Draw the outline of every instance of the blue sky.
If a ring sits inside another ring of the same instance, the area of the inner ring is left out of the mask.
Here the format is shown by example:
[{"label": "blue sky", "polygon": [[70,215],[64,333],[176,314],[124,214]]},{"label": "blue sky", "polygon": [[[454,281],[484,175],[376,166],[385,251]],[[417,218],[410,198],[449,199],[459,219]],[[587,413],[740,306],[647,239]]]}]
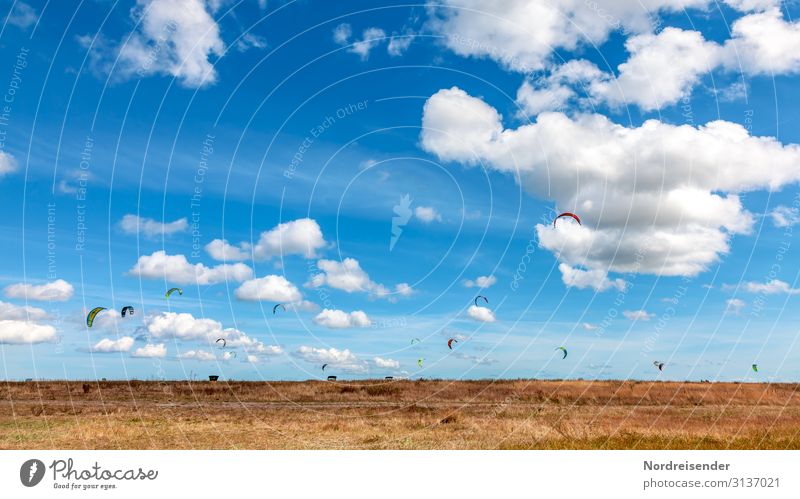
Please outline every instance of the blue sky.
[{"label": "blue sky", "polygon": [[[511,2],[502,10],[469,0],[430,3],[201,1],[142,0],[138,2],[3,2],[0,48],[2,226],[0,256],[0,350],[3,378],[184,378],[215,373],[233,379],[309,379],[335,374],[343,378],[395,376],[447,378],[521,377],[646,379],[797,380],[798,270],[793,228],[799,220],[800,136],[798,85],[800,42],[797,3],[766,0],[654,0],[648,13],[636,2]],[[583,224],[563,219],[552,225],[555,213],[577,212]],[[106,306],[90,329],[85,325],[87,311]],[[184,295],[164,299],[165,289],[181,286]],[[134,306],[134,316],[118,317],[125,305]],[[490,301],[472,304],[477,294]]]}]

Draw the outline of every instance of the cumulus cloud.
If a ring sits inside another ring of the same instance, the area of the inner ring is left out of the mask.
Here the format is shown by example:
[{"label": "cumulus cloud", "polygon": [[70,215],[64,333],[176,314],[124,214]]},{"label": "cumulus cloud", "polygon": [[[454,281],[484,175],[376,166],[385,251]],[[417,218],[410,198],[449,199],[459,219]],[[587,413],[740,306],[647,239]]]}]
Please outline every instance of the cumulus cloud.
[{"label": "cumulus cloud", "polygon": [[132,357],[141,358],[164,358],[167,352],[166,347],[164,343],[154,344],[148,343],[143,347],[137,348],[131,355]]},{"label": "cumulus cloud", "polygon": [[112,340],[108,338],[105,338],[101,340],[92,347],[91,347],[90,351],[96,353],[107,353],[126,352],[130,350],[134,343],[134,338],[126,336],[120,338],[117,340]]},{"label": "cumulus cloud", "polygon": [[598,326],[594,324],[586,322],[585,321],[582,325],[583,329],[587,331],[593,331],[598,329]]},{"label": "cumulus cloud", "polygon": [[57,341],[56,329],[49,325],[42,325],[31,321],[13,320],[0,320],[0,344],[31,344],[48,342],[52,343]]},{"label": "cumulus cloud", "polygon": [[295,356],[315,365],[327,364],[331,367],[337,370],[352,373],[365,373],[368,369],[367,363],[361,360],[348,349],[343,350],[339,350],[335,348],[323,349],[315,348],[308,346],[301,346],[292,354]]},{"label": "cumulus cloud", "polygon": [[437,92],[425,103],[421,146],[441,159],[472,165],[480,161],[484,166],[514,176],[535,197],[553,201],[559,211],[578,211],[584,224],[537,224],[536,229],[541,247],[553,252],[566,269],[692,276],[700,273],[728,252],[731,236],[750,233],[755,219],[741,204],[738,193],[766,189],[774,191],[800,180],[800,146],[782,144],[772,137],[752,137],[742,125],[718,120],[699,127],[672,125],[650,119],[638,127],[623,127],[600,115],[581,115],[573,119],[561,113],[540,113],[536,122],[505,130],[495,108],[455,87]]},{"label": "cumulus cloud", "polygon": [[793,226],[800,222],[800,213],[797,208],[781,205],[774,208],[774,209],[768,213],[772,220],[774,226],[781,228]]},{"label": "cumulus cloud", "polygon": [[655,316],[655,314],[649,313],[644,310],[637,310],[633,311],[627,310],[623,312],[623,316],[628,319],[632,321],[648,321]]},{"label": "cumulus cloud", "polygon": [[792,288],[787,282],[776,279],[774,279],[765,283],[753,282],[744,282],[738,285],[724,285],[723,288],[727,290],[737,289],[748,293],[759,294],[787,294],[791,295],[800,294],[800,289]]},{"label": "cumulus cloud", "polygon": [[470,288],[476,287],[483,289],[488,288],[495,284],[497,281],[496,277],[492,275],[488,276],[480,276],[473,280],[465,280],[463,283],[465,287]]},{"label": "cumulus cloud", "polygon": [[4,291],[7,297],[12,298],[24,299],[38,301],[67,301],[74,295],[74,289],[72,285],[66,281],[59,279],[40,285],[35,285],[27,283],[18,283],[7,286]]},{"label": "cumulus cloud", "polygon": [[400,362],[392,359],[386,359],[379,357],[373,357],[373,363],[377,368],[384,369],[388,369],[395,370],[400,368]]},{"label": "cumulus cloud", "polygon": [[415,215],[418,219],[424,223],[430,223],[434,221],[442,221],[442,218],[435,208],[431,207],[421,206],[417,206],[415,209]]},{"label": "cumulus cloud", "polygon": [[393,33],[387,46],[387,52],[390,56],[395,57],[403,55],[407,50],[413,41],[414,33],[413,31],[408,30],[401,34]]},{"label": "cumulus cloud", "polygon": [[122,231],[128,234],[135,234],[142,233],[145,237],[154,238],[160,236],[166,236],[181,232],[185,232],[188,228],[188,223],[186,218],[181,218],[172,222],[160,222],[150,218],[145,218],[130,214],[124,215],[119,224]]},{"label": "cumulus cloud", "polygon": [[349,313],[339,310],[324,309],[313,319],[315,323],[333,329],[355,328],[362,327],[369,327],[372,323],[366,313],[362,311],[354,311]]},{"label": "cumulus cloud", "polygon": [[236,289],[235,294],[238,299],[248,301],[268,301],[282,303],[287,303],[298,302],[302,299],[302,295],[295,285],[288,281],[285,277],[277,275],[268,275],[263,277],[250,280],[244,282]]},{"label": "cumulus cloud", "polygon": [[260,341],[235,328],[224,328],[220,322],[207,318],[196,318],[188,313],[162,312],[162,313],[145,317],[144,326],[149,337],[160,339],[175,339],[185,341],[200,341],[210,344],[215,344],[217,339],[222,338],[226,340],[226,345],[231,348],[240,347],[250,353],[270,355],[275,355],[283,352],[279,346],[267,346]]},{"label": "cumulus cloud", "polygon": [[314,219],[305,218],[279,224],[271,230],[262,232],[257,243],[253,245],[245,241],[236,246],[232,245],[225,240],[217,239],[208,244],[205,249],[210,256],[217,260],[244,260],[251,257],[258,261],[263,261],[274,257],[294,255],[301,255],[306,258],[313,258],[317,256],[317,252],[326,246],[320,226]]},{"label": "cumulus cloud", "polygon": [[489,308],[473,305],[472,304],[467,311],[469,317],[477,321],[482,322],[489,322],[487,323],[495,322],[496,319],[494,314]]},{"label": "cumulus cloud", "polygon": [[141,255],[136,264],[129,270],[129,274],[147,279],[160,279],[179,284],[191,284],[206,285],[229,281],[243,281],[252,278],[252,269],[243,263],[225,264],[208,267],[202,263],[190,264],[184,255],[169,255],[163,250],[159,250],[150,255]]},{"label": "cumulus cloud", "polygon": [[407,296],[412,293],[412,288],[406,283],[401,283],[395,286],[394,292],[385,286],[372,281],[367,273],[360,267],[360,263],[354,258],[346,258],[340,262],[332,260],[321,260],[317,261],[317,267],[321,272],[312,276],[306,286],[313,288],[325,286],[344,291],[348,293],[359,292],[369,293],[374,298],[386,298],[393,301],[396,295]]},{"label": "cumulus cloud", "polygon": [[[220,36],[220,29],[208,10],[203,0],[137,0],[137,6],[130,12],[138,28],[118,46],[111,50],[118,58],[115,68],[119,76],[125,78],[158,74],[173,76],[184,86],[195,88],[213,84],[218,77],[211,58],[223,55],[225,46]],[[113,57],[109,61],[104,64],[109,70]]]},{"label": "cumulus cloud", "polygon": [[18,164],[15,158],[11,154],[4,151],[0,151],[0,178],[8,174],[15,172],[18,168]]},{"label": "cumulus cloud", "polygon": [[191,350],[179,354],[178,357],[180,359],[186,360],[207,361],[215,361],[216,359],[215,355],[207,351],[203,350]]},{"label": "cumulus cloud", "polygon": [[731,28],[732,38],[725,42],[722,64],[728,69],[750,75],[766,75],[796,73],[800,72],[800,24],[785,21],[779,8],[771,8],[763,12],[758,12],[741,17],[733,23]]},{"label": "cumulus cloud", "polygon": [[47,312],[44,310],[36,307],[28,306],[19,306],[9,303],[0,301],[0,320],[31,321],[35,321],[47,318]]},{"label": "cumulus cloud", "polygon": [[559,269],[562,275],[562,280],[567,287],[575,287],[579,289],[583,289],[590,288],[600,292],[610,289],[615,289],[619,291],[623,291],[627,285],[623,279],[616,279],[612,280],[608,278],[607,272],[599,269],[591,270],[583,270],[578,268],[574,268],[564,263],[559,265]]},{"label": "cumulus cloud", "polygon": [[13,7],[7,18],[7,22],[22,29],[26,29],[34,24],[38,21],[38,16],[34,8],[22,1],[18,1],[13,4]]},{"label": "cumulus cloud", "polygon": [[613,30],[621,29],[634,33],[646,33],[652,31],[651,17],[662,12],[680,12],[687,8],[707,6],[709,0],[655,0],[647,2],[647,9],[637,2],[597,1],[592,9],[584,0],[558,0],[547,2],[534,2],[527,0],[510,0],[502,2],[487,2],[479,0],[443,0],[430,9],[432,18],[429,24],[434,33],[442,36],[444,45],[456,54],[467,57],[490,58],[512,71],[529,72],[542,69],[551,61],[553,54],[561,49],[572,51],[584,46],[601,45]]}]

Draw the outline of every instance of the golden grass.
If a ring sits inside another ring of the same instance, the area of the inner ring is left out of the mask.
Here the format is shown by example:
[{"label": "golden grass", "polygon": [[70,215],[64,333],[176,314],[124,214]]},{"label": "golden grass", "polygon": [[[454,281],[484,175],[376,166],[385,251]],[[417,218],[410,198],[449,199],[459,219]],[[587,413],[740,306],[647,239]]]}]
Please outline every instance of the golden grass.
[{"label": "golden grass", "polygon": [[618,381],[390,381],[369,380],[354,382],[141,382],[47,382],[5,383],[0,386],[0,449],[66,448],[93,449],[800,449],[800,384],[689,383]]}]

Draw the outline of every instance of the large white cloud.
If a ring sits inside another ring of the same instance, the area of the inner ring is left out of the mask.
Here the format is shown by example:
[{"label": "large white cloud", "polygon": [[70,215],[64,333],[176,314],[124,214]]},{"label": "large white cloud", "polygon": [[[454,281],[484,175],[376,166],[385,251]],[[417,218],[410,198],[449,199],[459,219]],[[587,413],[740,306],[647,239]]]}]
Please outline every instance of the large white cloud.
[{"label": "large white cloud", "polygon": [[51,343],[57,341],[57,336],[56,329],[49,325],[38,324],[32,321],[10,320],[0,320],[0,344],[29,344],[49,342]]},{"label": "large white cloud", "polygon": [[301,255],[306,258],[314,258],[326,245],[320,226],[314,219],[305,218],[279,224],[270,230],[261,233],[258,242],[254,245],[244,242],[234,246],[225,240],[217,239],[208,244],[205,249],[212,258],[219,260],[244,260],[251,257],[258,261],[262,261],[275,257],[293,255]]},{"label": "large white cloud", "polygon": [[339,310],[324,309],[313,319],[315,323],[333,329],[355,328],[364,327],[369,327],[372,323],[366,313],[362,311],[354,311],[349,313]]},{"label": "large white cloud", "polygon": [[165,358],[167,351],[166,347],[164,343],[154,344],[149,343],[144,346],[136,349],[135,351],[131,353],[131,356],[137,358]]},{"label": "large white cloud", "polygon": [[679,12],[686,8],[707,6],[709,0],[650,0],[645,3],[614,0],[557,0],[546,2],[523,0],[509,0],[501,2],[488,2],[480,0],[443,0],[429,5],[433,20],[429,23],[432,30],[443,37],[443,43],[452,51],[462,56],[487,57],[514,71],[527,72],[544,68],[557,50],[564,49],[570,51],[585,45],[601,45],[612,30],[620,29],[635,33],[646,33],[652,31],[652,16],[662,12]]},{"label": "large white cloud", "polygon": [[763,12],[758,12],[744,16],[735,21],[731,28],[732,38],[725,42],[724,66],[734,71],[741,71],[750,75],[781,73],[800,73],[800,24],[786,21],[777,7]]},{"label": "large white cloud", "polygon": [[263,277],[250,280],[243,282],[240,287],[236,289],[235,294],[238,299],[249,301],[269,301],[283,303],[291,303],[298,302],[302,299],[302,295],[295,285],[288,281],[285,277],[277,275],[268,275]]},{"label": "large white cloud", "polygon": [[329,367],[339,371],[354,373],[363,373],[367,371],[368,367],[367,363],[360,359],[348,349],[343,350],[339,350],[335,348],[321,349],[308,346],[301,346],[292,354],[314,365],[329,364]]},{"label": "large white cloud", "polygon": [[202,263],[190,264],[184,255],[168,255],[163,249],[148,255],[141,255],[136,264],[130,269],[129,274],[147,279],[160,279],[179,284],[194,284],[205,285],[228,281],[244,281],[251,278],[253,273],[250,267],[242,263],[224,264],[208,267]]},{"label": "large white cloud", "polygon": [[0,320],[33,321],[41,320],[47,317],[47,312],[44,310],[36,307],[28,306],[19,306],[9,303],[0,301]]},{"label": "large white cloud", "polygon": [[181,218],[171,222],[160,222],[150,218],[145,218],[132,214],[124,215],[119,224],[122,231],[128,234],[137,234],[141,232],[144,236],[149,237],[165,236],[186,231],[188,228],[188,222],[186,218]]},{"label": "large white cloud", "polygon": [[39,301],[67,301],[74,295],[74,289],[72,285],[66,281],[59,279],[41,285],[37,285],[26,283],[19,283],[7,286],[5,292],[6,297]]},{"label": "large white cloud", "polygon": [[495,108],[455,87],[437,92],[425,103],[421,141],[423,148],[444,160],[482,165],[515,176],[532,195],[554,202],[558,210],[579,212],[583,223],[538,224],[536,228],[540,246],[553,252],[568,268],[667,275],[696,275],[728,252],[731,235],[750,233],[754,218],[742,205],[737,193],[762,189],[777,190],[800,179],[800,146],[782,144],[772,137],[751,137],[742,125],[716,120],[700,127],[671,125],[652,119],[637,127],[623,127],[600,115],[581,115],[571,118],[561,113],[541,113],[535,123],[505,130]]},{"label": "large white cloud", "polygon": [[372,281],[367,273],[360,267],[360,263],[355,258],[346,258],[340,262],[332,260],[318,260],[317,267],[321,272],[312,276],[306,286],[314,288],[325,286],[344,291],[348,293],[359,292],[369,293],[373,298],[387,298],[392,301],[397,296],[409,296],[413,290],[407,283],[396,284],[394,291],[383,285]]},{"label": "large white cloud", "polygon": [[211,345],[216,344],[217,339],[222,338],[226,340],[226,346],[232,348],[240,347],[250,353],[269,355],[277,355],[283,351],[279,346],[269,346],[239,330],[234,328],[224,328],[220,322],[209,318],[196,318],[189,313],[163,312],[158,314],[146,316],[144,320],[145,329],[150,337],[161,339],[175,339],[185,341],[200,341]]},{"label": "large white cloud", "polygon": [[210,58],[223,55],[225,46],[220,36],[220,29],[208,10],[203,0],[137,0],[137,6],[131,12],[139,27],[118,48],[117,69],[122,76],[162,74],[174,76],[182,84],[188,87],[201,87],[214,83],[217,75]]},{"label": "large white cloud", "polygon": [[112,340],[108,338],[105,338],[96,343],[90,350],[96,353],[107,353],[126,352],[130,350],[134,343],[134,338],[126,336],[116,340]]}]

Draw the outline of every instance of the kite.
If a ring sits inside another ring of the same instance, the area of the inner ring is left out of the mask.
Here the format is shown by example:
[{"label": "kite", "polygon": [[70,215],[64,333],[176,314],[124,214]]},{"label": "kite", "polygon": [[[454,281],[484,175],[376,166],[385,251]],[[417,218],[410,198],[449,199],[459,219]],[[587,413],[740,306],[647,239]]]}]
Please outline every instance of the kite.
[{"label": "kite", "polygon": [[92,309],[87,316],[86,322],[88,327],[92,327],[94,319],[98,314],[101,311],[107,309],[104,307],[97,307],[93,309]]},{"label": "kite", "polygon": [[282,304],[276,304],[273,308],[273,314],[276,314],[276,312],[279,307],[286,311],[286,307]]},{"label": "kite", "polygon": [[126,312],[129,315],[134,315],[134,308],[131,306],[126,306],[122,308],[121,312],[121,316],[124,317],[126,316]]},{"label": "kite", "polygon": [[415,342],[421,343],[421,340],[418,338],[413,338],[411,341],[412,346]]},{"label": "kite", "polygon": [[752,369],[754,372],[758,372],[758,365],[756,364],[752,364]]},{"label": "kite", "polygon": [[223,343],[222,348],[224,348],[227,346],[227,342],[226,339],[222,338],[218,338],[215,343],[219,343],[220,341]]},{"label": "kite", "polygon": [[328,365],[327,363],[326,363],[322,365],[322,370],[323,372]]},{"label": "kite", "polygon": [[555,349],[555,350],[559,350],[563,351],[563,355],[562,360],[566,358],[568,354],[566,348],[562,346],[560,346]]},{"label": "kite", "polygon": [[450,350],[451,349],[452,351],[452,345],[455,341],[456,344],[458,341],[458,340],[454,338],[450,338],[447,343]]},{"label": "kite", "polygon": [[180,294],[178,295],[182,295],[182,289],[180,288],[175,287],[170,289],[166,292],[165,297],[168,298],[176,291]]},{"label": "kite", "polygon": [[424,359],[423,358],[419,358],[418,361],[418,365],[421,369],[422,366],[422,363]]},{"label": "kite", "polygon": [[560,214],[555,218],[553,222],[553,225],[555,228],[556,222],[559,218],[566,217],[570,217],[577,221],[579,225],[582,225],[580,219],[576,214],[568,212],[565,212]]},{"label": "kite", "polygon": [[663,371],[663,366],[664,368],[665,363],[657,361],[655,361],[654,360],[653,365],[658,368],[659,371]]},{"label": "kite", "polygon": [[485,302],[487,304],[489,303],[488,298],[484,297],[486,296],[479,295],[475,297],[474,302],[475,306],[478,306],[478,302],[477,304],[479,298],[482,298]]}]

